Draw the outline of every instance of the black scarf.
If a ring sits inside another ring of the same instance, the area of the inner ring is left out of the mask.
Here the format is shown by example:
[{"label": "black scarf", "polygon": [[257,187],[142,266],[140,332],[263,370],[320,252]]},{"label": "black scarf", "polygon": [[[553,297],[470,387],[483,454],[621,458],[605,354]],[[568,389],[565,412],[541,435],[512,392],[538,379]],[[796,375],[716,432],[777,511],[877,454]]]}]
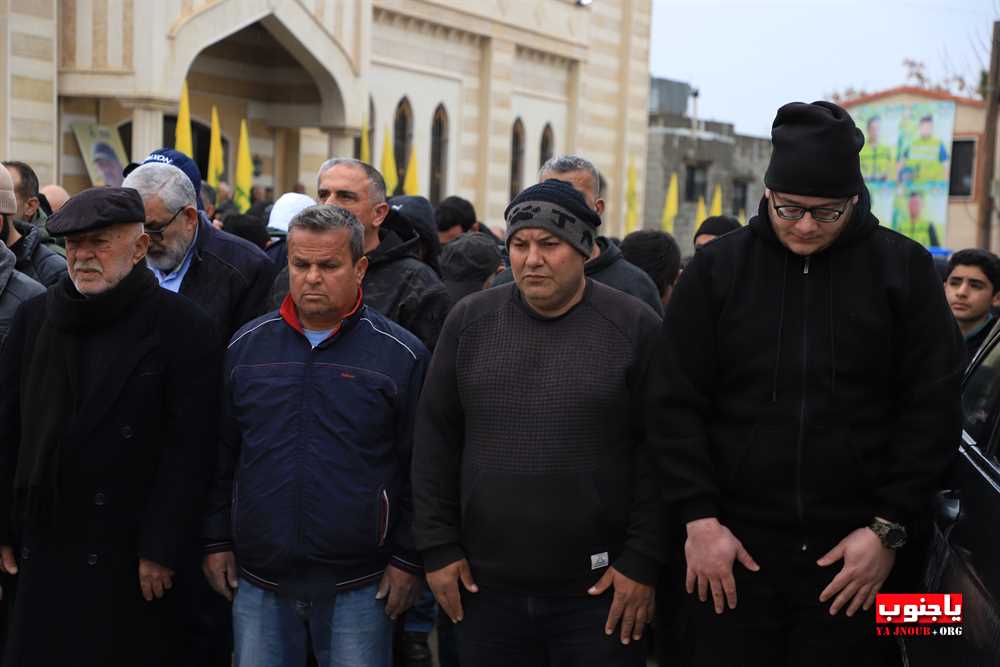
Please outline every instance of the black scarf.
[{"label": "black scarf", "polygon": [[[123,319],[131,307],[157,287],[156,279],[143,262],[139,262],[124,279],[111,289],[92,297],[81,296],[67,275],[46,294],[46,317],[39,331],[32,354],[31,373],[27,376],[22,400],[32,406],[33,418],[24,421],[14,485],[19,517],[35,524],[48,521],[56,504],[61,449],[66,438],[68,425],[72,423],[87,395],[91,373],[81,373],[81,367],[91,369],[114,363],[114,359],[89,359],[80,354],[84,339],[96,336],[102,339],[113,335],[115,323]],[[119,348],[115,345],[100,346],[112,357]],[[95,346],[88,346],[88,353],[92,353]]]}]

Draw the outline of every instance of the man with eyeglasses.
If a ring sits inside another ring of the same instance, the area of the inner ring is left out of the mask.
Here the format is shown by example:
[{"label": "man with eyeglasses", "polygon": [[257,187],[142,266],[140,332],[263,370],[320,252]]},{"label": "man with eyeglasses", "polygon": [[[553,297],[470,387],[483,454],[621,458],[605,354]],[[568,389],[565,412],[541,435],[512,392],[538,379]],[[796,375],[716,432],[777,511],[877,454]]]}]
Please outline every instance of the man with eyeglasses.
[{"label": "man with eyeglasses", "polygon": [[275,266],[261,249],[238,237],[214,228],[203,214],[196,184],[200,188],[200,174],[194,162],[176,151],[158,151],[128,174],[122,186],[138,189],[146,209],[145,231],[151,237],[147,261],[162,287],[186,296],[202,307],[215,323],[226,341],[243,324],[267,311],[269,307],[268,297]]},{"label": "man with eyeglasses", "polygon": [[[152,153],[143,164],[129,171],[123,186],[138,190],[145,208],[145,233],[150,238],[146,261],[162,288],[189,298],[207,314],[218,332],[220,341],[225,344],[239,327],[267,311],[270,285],[273,279],[273,264],[261,249],[245,240],[215,228],[201,210],[201,200],[198,194],[201,178],[197,166],[186,156],[174,150],[160,150]],[[186,652],[182,660],[186,664],[227,666],[231,663],[232,641],[231,618],[228,604],[213,592],[202,576],[200,545],[194,544],[181,563],[178,609],[187,631],[180,641]]]},{"label": "man with eyeglasses", "polygon": [[953,454],[960,429],[959,383],[963,357],[962,343],[928,252],[915,242],[884,227],[874,218],[858,160],[864,138],[846,111],[828,102],[788,104],[779,109],[772,130],[773,151],[758,214],[748,225],[704,247],[689,264],[671,299],[647,387],[647,436],[659,468],[669,515],[683,544],[685,568],[666,585],[685,586],[689,596],[682,622],[692,665],[880,665],[891,659],[896,644],[875,636],[873,603],[878,592],[889,588],[915,590],[928,507]]}]

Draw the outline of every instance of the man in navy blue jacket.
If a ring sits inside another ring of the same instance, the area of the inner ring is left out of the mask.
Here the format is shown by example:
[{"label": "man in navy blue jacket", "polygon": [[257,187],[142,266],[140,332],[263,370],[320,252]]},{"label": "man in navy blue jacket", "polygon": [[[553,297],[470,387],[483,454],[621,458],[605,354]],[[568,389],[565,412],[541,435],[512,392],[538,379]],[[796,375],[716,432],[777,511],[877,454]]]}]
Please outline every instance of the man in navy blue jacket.
[{"label": "man in navy blue jacket", "polygon": [[292,220],[288,234],[290,291],[280,309],[248,323],[232,338],[226,358],[223,427],[220,461],[207,519],[205,572],[214,589],[233,600],[236,665],[299,666],[305,663],[308,640],[320,666],[332,664],[387,667],[391,664],[392,621],[411,606],[419,590],[422,568],[413,544],[410,464],[414,411],[430,354],[417,337],[363,304],[361,285],[367,268],[361,223],[346,209],[324,205],[307,208]]}]

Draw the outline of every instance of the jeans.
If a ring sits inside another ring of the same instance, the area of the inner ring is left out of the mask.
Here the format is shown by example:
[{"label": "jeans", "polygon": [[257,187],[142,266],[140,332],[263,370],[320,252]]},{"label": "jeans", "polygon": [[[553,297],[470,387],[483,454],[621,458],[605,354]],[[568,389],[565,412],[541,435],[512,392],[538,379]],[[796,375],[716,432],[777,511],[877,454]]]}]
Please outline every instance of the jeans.
[{"label": "jeans", "polygon": [[258,587],[241,578],[233,604],[235,667],[301,667],[306,664],[307,646],[308,641],[320,667],[391,667],[393,623],[385,613],[385,600],[375,600],[377,582],[365,587],[342,592],[328,601],[316,602],[295,600]]},{"label": "jeans", "polygon": [[534,596],[481,589],[477,594],[462,592],[464,620],[456,626],[461,664],[478,667],[645,667],[646,639],[622,646],[617,629],[613,636],[605,635],[604,628],[613,598],[610,591],[599,597],[575,596]]},{"label": "jeans", "polygon": [[408,632],[428,634],[433,630],[437,616],[437,609],[435,597],[428,587],[424,586],[414,605],[407,611],[404,617],[404,631]]}]

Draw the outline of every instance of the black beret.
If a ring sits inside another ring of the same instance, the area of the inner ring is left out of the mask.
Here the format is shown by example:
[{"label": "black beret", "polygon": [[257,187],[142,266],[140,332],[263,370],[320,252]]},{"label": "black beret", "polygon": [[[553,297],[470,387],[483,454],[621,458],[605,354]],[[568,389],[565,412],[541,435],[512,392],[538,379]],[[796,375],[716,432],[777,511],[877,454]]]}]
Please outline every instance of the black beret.
[{"label": "black beret", "polygon": [[63,207],[46,221],[46,228],[50,235],[56,237],[93,231],[116,224],[145,222],[145,211],[143,201],[137,190],[132,188],[112,187],[95,187],[83,191],[67,200]]}]

